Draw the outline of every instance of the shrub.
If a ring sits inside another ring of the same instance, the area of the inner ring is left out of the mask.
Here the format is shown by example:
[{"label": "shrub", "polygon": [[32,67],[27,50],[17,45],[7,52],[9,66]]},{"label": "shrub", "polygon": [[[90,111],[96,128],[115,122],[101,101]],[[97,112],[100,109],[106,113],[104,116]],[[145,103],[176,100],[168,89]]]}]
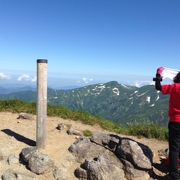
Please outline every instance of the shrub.
[{"label": "shrub", "polygon": [[84,130],[83,133],[84,136],[87,137],[92,137],[93,135],[93,133],[89,130]]},{"label": "shrub", "polygon": [[144,124],[140,124],[136,123],[137,124],[132,124],[127,127],[128,131],[128,134],[131,135],[140,136],[138,137],[154,138],[163,140],[167,140],[168,136],[168,132],[166,128],[162,127],[160,127],[156,124],[149,123],[145,124],[144,122]]}]

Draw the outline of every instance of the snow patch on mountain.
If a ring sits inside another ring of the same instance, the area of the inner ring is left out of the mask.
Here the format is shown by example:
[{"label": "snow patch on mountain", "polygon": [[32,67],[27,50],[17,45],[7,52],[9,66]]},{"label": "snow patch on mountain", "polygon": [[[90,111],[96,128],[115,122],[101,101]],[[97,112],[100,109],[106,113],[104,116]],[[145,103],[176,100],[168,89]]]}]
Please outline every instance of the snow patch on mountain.
[{"label": "snow patch on mountain", "polygon": [[127,86],[128,85],[123,84],[120,85],[128,89],[130,88]]},{"label": "snow patch on mountain", "polygon": [[147,95],[146,100],[149,104],[151,99],[151,98],[152,97],[148,96]]},{"label": "snow patch on mountain", "polygon": [[158,101],[160,97],[159,96],[158,94],[157,97],[155,101]]},{"label": "snow patch on mountain", "polygon": [[112,89],[113,93],[115,93],[118,97],[120,93],[118,88],[114,88]]},{"label": "snow patch on mountain", "polygon": [[140,94],[136,94],[137,97],[140,97],[146,94],[148,91],[145,92]]},{"label": "snow patch on mountain", "polygon": [[129,95],[131,96],[139,92],[137,90],[135,91],[131,94]]}]

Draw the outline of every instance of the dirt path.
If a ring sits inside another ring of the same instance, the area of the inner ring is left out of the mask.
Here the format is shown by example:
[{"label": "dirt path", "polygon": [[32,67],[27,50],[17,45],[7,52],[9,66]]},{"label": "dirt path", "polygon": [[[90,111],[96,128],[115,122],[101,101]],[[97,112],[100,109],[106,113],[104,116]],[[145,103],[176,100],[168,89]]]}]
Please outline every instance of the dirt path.
[{"label": "dirt path", "polygon": [[[59,123],[71,124],[73,128],[77,129],[81,131],[88,129],[94,133],[99,132],[107,132],[103,130],[98,126],[94,126],[86,125],[76,121],[69,120],[65,120],[61,118],[55,117],[48,117],[48,132],[47,145],[45,150],[42,150],[51,157],[54,161],[57,167],[62,167],[67,169],[67,180],[75,180],[74,173],[75,168],[79,166],[79,165],[75,160],[73,156],[68,151],[69,146],[76,140],[76,136],[70,136],[64,131],[60,133],[56,128]],[[30,145],[26,142],[31,142],[31,139],[35,141],[36,135],[36,119],[34,115],[33,120],[21,120],[17,119],[18,114],[14,114],[5,112],[0,112],[0,150],[3,155],[8,156],[11,154],[18,156],[22,149]],[[8,165],[5,161],[0,161],[0,176],[8,169],[12,169],[16,171],[24,173],[35,177],[39,180],[54,180],[53,175],[50,173],[42,176],[42,175],[38,176],[27,170],[25,166],[21,164]],[[134,137],[130,137],[133,139],[144,144],[149,146],[152,150],[154,154],[154,163],[159,163],[158,150],[167,148],[167,142],[160,141],[153,139],[147,139],[143,138],[139,139]],[[16,139],[9,134],[16,134],[16,137],[20,137],[23,136],[30,140],[25,142],[18,139]],[[156,175],[161,176],[164,174],[156,169]]]}]

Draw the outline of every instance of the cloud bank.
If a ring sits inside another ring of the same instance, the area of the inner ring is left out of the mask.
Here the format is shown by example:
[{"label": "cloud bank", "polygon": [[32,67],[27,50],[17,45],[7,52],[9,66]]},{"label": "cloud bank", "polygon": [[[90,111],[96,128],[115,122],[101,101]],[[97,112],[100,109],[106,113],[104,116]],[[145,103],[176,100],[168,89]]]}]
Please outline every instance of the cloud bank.
[{"label": "cloud bank", "polygon": [[0,80],[7,80],[11,78],[7,75],[3,73],[0,73]]},{"label": "cloud bank", "polygon": [[20,81],[32,82],[36,82],[37,78],[35,77],[31,77],[30,75],[24,74],[20,76],[19,76],[17,80]]}]

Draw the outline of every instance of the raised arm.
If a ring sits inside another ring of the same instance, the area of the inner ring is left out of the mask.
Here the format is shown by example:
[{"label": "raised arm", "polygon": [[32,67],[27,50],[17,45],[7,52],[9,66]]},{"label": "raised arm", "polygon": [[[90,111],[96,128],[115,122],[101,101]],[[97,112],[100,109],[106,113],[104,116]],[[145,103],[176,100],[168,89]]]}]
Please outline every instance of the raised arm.
[{"label": "raised arm", "polygon": [[161,83],[162,79],[162,77],[158,74],[156,74],[156,78],[153,78],[153,81],[155,81],[155,86],[156,90],[157,90],[161,91],[162,89]]}]

